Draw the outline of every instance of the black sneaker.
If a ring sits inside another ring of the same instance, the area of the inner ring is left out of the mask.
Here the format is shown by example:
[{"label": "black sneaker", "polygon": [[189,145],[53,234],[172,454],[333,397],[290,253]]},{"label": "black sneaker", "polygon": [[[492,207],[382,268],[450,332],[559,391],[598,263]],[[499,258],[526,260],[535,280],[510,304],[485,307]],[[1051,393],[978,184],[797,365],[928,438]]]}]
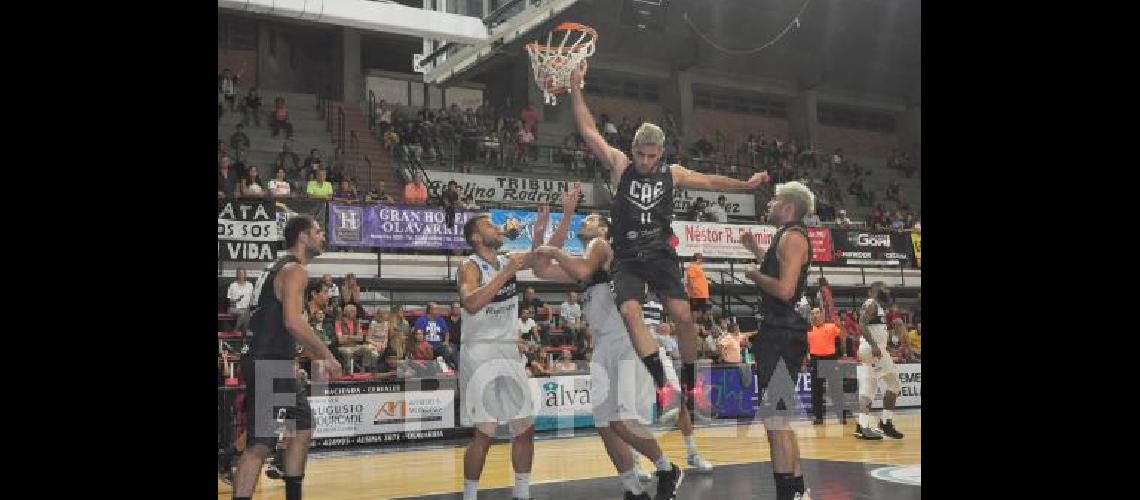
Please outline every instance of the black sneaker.
[{"label": "black sneaker", "polygon": [[865,428],[856,423],[856,428],[854,434],[856,438],[870,440],[879,440],[883,439],[882,435],[877,431],[871,428]]},{"label": "black sneaker", "polygon": [[270,459],[267,465],[265,473],[267,477],[274,480],[281,479],[284,475],[282,470],[279,467],[275,460]]},{"label": "black sneaker", "polygon": [[642,494],[634,495],[632,492],[626,491],[624,495],[623,500],[652,500],[647,492],[640,493]]},{"label": "black sneaker", "polygon": [[889,419],[885,421],[880,420],[880,427],[882,430],[883,435],[896,439],[902,439],[905,435],[901,433],[893,426],[893,421]]},{"label": "black sneaker", "polygon": [[821,418],[814,418],[812,424],[815,425],[822,425],[824,424],[824,420]]},{"label": "black sneaker", "polygon": [[654,474],[658,475],[657,493],[654,500],[671,500],[676,498],[676,494],[683,479],[684,474],[682,469],[675,464],[671,463],[671,470],[667,471],[658,471]]}]

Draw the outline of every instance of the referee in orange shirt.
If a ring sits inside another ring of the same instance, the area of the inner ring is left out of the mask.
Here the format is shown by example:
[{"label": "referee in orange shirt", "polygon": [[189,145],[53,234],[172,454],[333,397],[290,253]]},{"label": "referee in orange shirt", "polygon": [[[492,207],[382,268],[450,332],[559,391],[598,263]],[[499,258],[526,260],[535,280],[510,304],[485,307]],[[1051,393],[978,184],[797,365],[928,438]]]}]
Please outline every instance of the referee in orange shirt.
[{"label": "referee in orange shirt", "polygon": [[[837,345],[842,349],[844,342],[836,342],[843,336],[837,324],[833,323],[825,323],[820,308],[813,308],[811,312],[813,328],[808,332],[809,359],[811,374],[811,389],[812,411],[814,416],[813,425],[823,425],[824,407],[823,396],[825,379],[819,376],[818,360],[838,360]],[[845,425],[845,416],[842,412],[841,402],[833,402],[840,413],[840,423]]]}]

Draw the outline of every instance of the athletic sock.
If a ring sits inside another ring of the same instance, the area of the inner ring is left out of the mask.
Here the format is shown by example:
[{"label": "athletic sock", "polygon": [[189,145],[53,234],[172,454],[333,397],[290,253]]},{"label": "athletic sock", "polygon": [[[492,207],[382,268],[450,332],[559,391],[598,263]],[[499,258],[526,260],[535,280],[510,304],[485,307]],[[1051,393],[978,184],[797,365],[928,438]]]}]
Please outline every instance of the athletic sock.
[{"label": "athletic sock", "polygon": [[464,493],[463,500],[477,500],[477,496],[478,484],[479,480],[464,480]]},{"label": "athletic sock", "polygon": [[645,491],[642,486],[635,467],[631,467],[628,471],[619,473],[622,483],[626,490],[637,496]]},{"label": "athletic sock", "polygon": [[654,460],[654,465],[657,471],[668,471],[672,470],[672,465],[663,452],[658,459]]},{"label": "athletic sock", "polygon": [[641,358],[652,377],[656,388],[660,389],[664,386],[666,382],[663,365],[660,359],[658,351],[655,351],[650,354]]},{"label": "athletic sock", "polygon": [[285,494],[286,500],[302,500],[302,487],[303,475],[299,476],[282,476],[285,483],[286,495]]},{"label": "athletic sock", "polygon": [[773,475],[776,488],[776,500],[794,500],[795,491],[791,473],[778,473],[774,472]]},{"label": "athletic sock", "polygon": [[893,417],[893,413],[891,410],[887,409],[883,409],[882,412],[881,420],[884,422],[890,422]]},{"label": "athletic sock", "polygon": [[684,442],[689,454],[694,455],[698,453],[695,441],[694,436],[690,435],[691,436],[684,436]]},{"label": "athletic sock", "polygon": [[514,473],[514,480],[513,497],[518,498],[530,498],[529,485],[529,473]]}]

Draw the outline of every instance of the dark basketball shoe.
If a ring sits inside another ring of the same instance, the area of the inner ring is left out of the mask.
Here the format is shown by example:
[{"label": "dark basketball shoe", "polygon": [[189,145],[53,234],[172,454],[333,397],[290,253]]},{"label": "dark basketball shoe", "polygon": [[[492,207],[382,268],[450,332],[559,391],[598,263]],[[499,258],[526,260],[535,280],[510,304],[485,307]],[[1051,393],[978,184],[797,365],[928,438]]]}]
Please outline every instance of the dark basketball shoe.
[{"label": "dark basketball shoe", "polygon": [[648,493],[644,492],[638,495],[634,495],[632,492],[626,491],[625,492],[623,500],[652,500]]},{"label": "dark basketball shoe", "polygon": [[880,427],[884,435],[896,439],[901,439],[905,436],[893,426],[893,420],[888,420],[884,421],[880,420]]},{"label": "dark basketball shoe", "polygon": [[284,474],[279,465],[277,461],[275,456],[269,459],[265,472],[267,477],[271,479],[277,480],[282,478]]},{"label": "dark basketball shoe", "polygon": [[856,423],[856,428],[854,434],[856,438],[870,440],[879,440],[883,439],[882,435],[877,431],[871,428],[865,428]]},{"label": "dark basketball shoe", "polygon": [[683,480],[684,471],[676,465],[671,463],[671,470],[667,471],[658,471],[654,474],[658,475],[657,493],[654,500],[671,500],[676,498],[676,493]]}]

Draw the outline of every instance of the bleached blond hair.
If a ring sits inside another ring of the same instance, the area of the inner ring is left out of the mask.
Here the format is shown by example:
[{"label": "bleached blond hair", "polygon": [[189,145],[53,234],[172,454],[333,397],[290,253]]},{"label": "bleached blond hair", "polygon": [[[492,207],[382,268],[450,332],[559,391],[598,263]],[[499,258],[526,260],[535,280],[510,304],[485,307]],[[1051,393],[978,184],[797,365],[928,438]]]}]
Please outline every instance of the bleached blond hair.
[{"label": "bleached blond hair", "polygon": [[665,135],[662,129],[658,126],[648,122],[643,122],[636,132],[632,142],[633,145],[663,146],[665,141]]},{"label": "bleached blond hair", "polygon": [[815,196],[808,187],[798,181],[792,181],[776,185],[775,190],[775,196],[791,201],[794,205],[796,210],[796,218],[799,219],[811,213],[814,213],[815,207]]}]

